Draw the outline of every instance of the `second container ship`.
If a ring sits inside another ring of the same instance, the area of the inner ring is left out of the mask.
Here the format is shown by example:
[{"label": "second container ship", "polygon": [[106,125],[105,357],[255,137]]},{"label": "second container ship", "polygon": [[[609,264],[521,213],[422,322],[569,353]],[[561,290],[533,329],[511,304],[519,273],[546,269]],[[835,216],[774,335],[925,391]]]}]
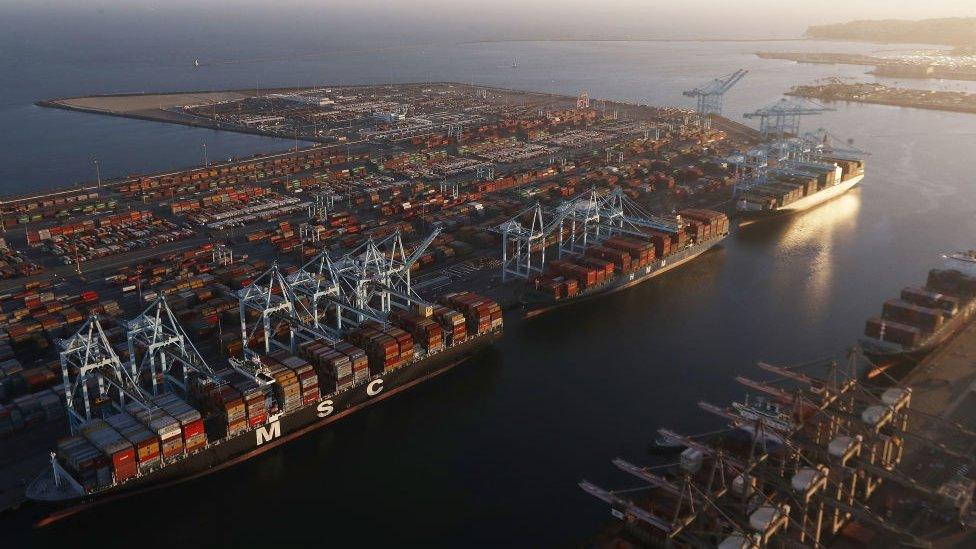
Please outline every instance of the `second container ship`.
[{"label": "second container ship", "polygon": [[817,161],[801,162],[792,162],[789,171],[779,172],[762,183],[749,188],[738,195],[735,204],[736,215],[741,219],[740,224],[747,224],[766,218],[792,214],[811,208],[844,194],[858,184],[864,178],[865,164],[863,159],[821,157]]},{"label": "second container ship", "polygon": [[545,273],[530,280],[530,287],[523,297],[527,317],[533,317],[563,306],[592,299],[634,286],[688,262],[723,242],[729,233],[729,219],[725,214],[705,209],[688,209],[680,212],[672,230],[644,228],[637,234],[620,235],[611,237],[586,247],[581,257],[560,261],[550,261]]}]

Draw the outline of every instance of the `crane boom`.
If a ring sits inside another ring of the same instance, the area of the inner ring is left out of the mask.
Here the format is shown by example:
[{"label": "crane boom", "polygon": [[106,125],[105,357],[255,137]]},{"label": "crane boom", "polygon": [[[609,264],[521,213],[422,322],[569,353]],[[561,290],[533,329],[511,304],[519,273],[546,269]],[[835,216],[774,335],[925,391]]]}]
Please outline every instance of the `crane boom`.
[{"label": "crane boom", "polygon": [[697,97],[697,102],[696,111],[700,116],[705,117],[709,115],[720,115],[722,110],[722,102],[724,94],[728,91],[746,75],[749,71],[743,69],[739,69],[730,74],[713,80],[691,90],[684,91],[683,95],[689,97]]}]

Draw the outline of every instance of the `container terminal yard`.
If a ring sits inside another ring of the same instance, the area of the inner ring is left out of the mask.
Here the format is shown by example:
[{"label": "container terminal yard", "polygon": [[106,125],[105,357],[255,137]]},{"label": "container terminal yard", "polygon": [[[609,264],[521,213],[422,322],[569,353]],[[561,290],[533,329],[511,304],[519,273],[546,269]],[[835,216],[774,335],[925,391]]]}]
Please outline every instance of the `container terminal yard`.
[{"label": "container terminal yard", "polygon": [[[976,519],[972,503],[976,482],[972,478],[976,441],[974,357],[976,329],[964,314],[976,294],[976,251],[947,255],[944,267],[931,270],[926,288],[905,288],[901,299],[885,302],[883,318],[867,321],[868,340],[899,346],[882,354],[855,345],[844,361],[820,360],[798,365],[757,364],[768,379],[738,376],[734,379],[753,395],[725,407],[701,401],[698,407],[715,416],[726,427],[696,436],[661,428],[646,465],[614,458],[613,465],[631,478],[630,486],[612,491],[583,480],[579,488],[610,506],[614,520],[588,543],[592,547],[709,546],[745,548],[780,546],[890,547],[900,545],[919,547],[972,546]],[[919,343],[942,328],[931,326],[922,335],[916,326],[933,323],[919,301],[940,309],[939,318],[965,321],[937,345],[918,350]],[[890,342],[883,335],[893,316],[907,324],[897,324]],[[889,368],[894,355],[913,367]]]},{"label": "container terminal yard", "polygon": [[516,316],[621,289],[672,268],[721,243],[730,229],[724,209],[737,173],[727,157],[758,142],[760,135],[742,124],[689,111],[591,101],[586,95],[563,97],[445,84],[291,90],[185,110],[286,133],[315,119],[315,134],[336,143],[91,184],[36,196],[5,198],[0,208],[4,233],[0,362],[0,432],[5,444],[0,489],[4,509],[28,504],[45,524],[104,502],[214,472],[264,452],[456,366],[501,335],[503,307]]}]

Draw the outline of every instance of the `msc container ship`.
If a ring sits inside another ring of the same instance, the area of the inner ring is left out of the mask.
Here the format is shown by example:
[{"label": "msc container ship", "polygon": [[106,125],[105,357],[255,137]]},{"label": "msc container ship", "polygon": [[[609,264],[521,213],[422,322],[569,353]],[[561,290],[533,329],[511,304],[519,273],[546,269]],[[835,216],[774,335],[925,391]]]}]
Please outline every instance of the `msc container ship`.
[{"label": "msc container ship", "polygon": [[787,173],[780,173],[761,184],[750,188],[739,194],[735,202],[735,212],[742,226],[764,219],[788,215],[809,209],[844,194],[858,184],[864,178],[865,164],[863,159],[851,159],[822,157],[818,162],[791,162],[792,169]]},{"label": "msc container ship", "polygon": [[637,285],[692,260],[725,240],[729,233],[729,219],[725,214],[706,209],[689,209],[679,212],[677,231],[668,231],[644,229],[644,238],[637,236],[616,236],[586,248],[582,258],[564,261],[550,261],[546,274],[530,281],[531,285],[521,298],[527,319],[564,306],[589,300]]},{"label": "msc container ship", "polygon": [[243,462],[450,370],[499,338],[502,332],[502,312],[497,303],[468,292],[448,294],[425,314],[405,311],[391,315],[392,326],[367,323],[338,343],[307,341],[299,346],[295,355],[282,351],[250,359],[259,375],[249,376],[239,361],[216,373],[217,381],[197,378],[185,393],[168,392],[144,402],[104,406],[100,416],[78,426],[75,434],[59,440],[49,467],[27,486],[26,496],[47,513],[37,524],[42,526],[98,505],[200,477]]},{"label": "msc container ship", "polygon": [[[885,369],[899,364],[899,359],[911,359],[901,363],[909,366],[933,351],[971,322],[976,312],[976,250],[945,255],[943,268],[930,270],[924,287],[907,287],[902,290],[898,299],[891,299],[884,303],[881,316],[868,319],[861,342],[862,348],[870,358],[886,362]],[[894,372],[898,375],[905,372]]]}]

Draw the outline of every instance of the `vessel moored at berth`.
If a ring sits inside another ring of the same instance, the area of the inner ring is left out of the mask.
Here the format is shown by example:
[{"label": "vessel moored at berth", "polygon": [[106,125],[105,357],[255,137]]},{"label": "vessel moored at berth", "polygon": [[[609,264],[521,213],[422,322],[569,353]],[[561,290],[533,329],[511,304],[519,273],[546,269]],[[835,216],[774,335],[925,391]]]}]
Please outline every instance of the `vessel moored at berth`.
[{"label": "vessel moored at berth", "polygon": [[446,372],[488,346],[500,336],[503,329],[499,327],[387,372],[373,375],[350,387],[323,395],[312,402],[287,412],[278,412],[267,416],[266,420],[220,438],[208,439],[203,445],[191,450],[181,449],[169,457],[156,460],[159,464],[122,479],[117,476],[118,471],[105,462],[106,457],[93,454],[87,457],[95,468],[108,468],[109,473],[101,473],[105,484],[97,483],[93,486],[83,484],[78,472],[71,469],[79,465],[66,461],[68,454],[60,451],[67,446],[60,444],[50,467],[28,485],[27,497],[34,502],[50,506],[51,514],[41,521],[43,525],[101,504],[190,480],[219,471],[262,454],[303,435],[326,426],[353,413]]},{"label": "vessel moored at berth", "polygon": [[640,233],[611,237],[586,247],[582,254],[566,260],[550,261],[547,271],[529,281],[529,287],[522,297],[526,317],[530,318],[568,305],[593,299],[635,286],[692,260],[723,242],[729,234],[729,220],[725,214],[705,209],[688,209],[678,213],[678,222],[672,230],[656,229],[644,229]]},{"label": "vessel moored at berth", "polygon": [[792,162],[788,172],[778,172],[768,178],[765,182],[752,186],[738,194],[735,201],[735,212],[742,226],[759,220],[797,213],[817,206],[845,194],[863,180],[865,173],[865,163],[863,159],[853,159],[822,157],[816,162]]},{"label": "vessel moored at berth", "polygon": [[924,287],[907,287],[902,290],[898,299],[890,299],[884,303],[881,316],[867,319],[861,345],[867,355],[875,359],[886,360],[906,358],[916,360],[929,354],[971,322],[976,312],[976,250],[945,255],[943,268],[930,270]]},{"label": "vessel moored at berth", "polygon": [[[499,338],[503,328],[502,310],[496,302],[467,291],[448,293],[432,304],[411,291],[406,273],[425,245],[409,256],[382,253],[384,248],[400,249],[398,232],[382,241],[370,241],[343,258],[331,259],[324,253],[287,277],[275,265],[237,292],[243,349],[238,356],[208,362],[198,353],[162,295],[137,318],[122,322],[130,339],[121,347],[109,340],[98,316],[93,314],[72,337],[62,341],[60,355],[70,435],[58,441],[47,469],[27,487],[26,496],[34,502],[59,508],[42,525],[99,504],[210,474],[253,457],[450,370]],[[375,290],[360,303],[344,298],[325,281],[343,281],[344,272]],[[129,363],[124,364],[115,350],[127,346]],[[383,263],[370,262],[372,257],[386,257]]]}]

